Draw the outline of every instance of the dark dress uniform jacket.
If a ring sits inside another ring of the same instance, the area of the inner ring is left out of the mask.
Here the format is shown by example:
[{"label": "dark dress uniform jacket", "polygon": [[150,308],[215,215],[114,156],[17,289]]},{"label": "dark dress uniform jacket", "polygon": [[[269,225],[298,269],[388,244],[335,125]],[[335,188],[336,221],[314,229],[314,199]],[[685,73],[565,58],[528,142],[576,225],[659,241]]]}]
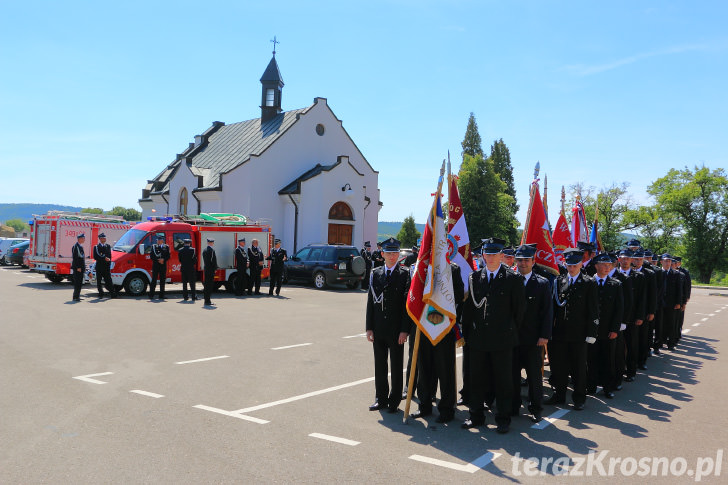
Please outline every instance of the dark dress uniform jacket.
[{"label": "dark dress uniform jacket", "polygon": [[206,282],[214,277],[214,271],[218,268],[217,263],[216,255],[214,249],[209,246],[203,251],[203,257],[205,278]]},{"label": "dark dress uniform jacket", "polygon": [[551,285],[547,279],[532,272],[528,281],[525,286],[525,294],[527,302],[522,324],[519,331],[519,345],[536,345],[539,338],[550,339],[552,335],[553,315],[553,302]]},{"label": "dark dress uniform jacket", "polygon": [[150,257],[153,262],[157,264],[166,264],[166,261],[169,261],[170,257],[170,253],[169,246],[165,244],[164,245],[160,245],[154,244],[150,252]]},{"label": "dark dress uniform jacket", "polygon": [[[489,352],[510,349],[518,344],[518,331],[523,319],[526,305],[525,289],[522,277],[504,266],[501,266],[494,278],[492,283],[488,283],[488,273],[486,268],[471,273],[469,283],[469,294],[464,304],[462,318],[463,326],[469,326],[468,330],[467,344],[472,350]],[[477,308],[476,304],[482,302],[485,297],[484,307]]]},{"label": "dark dress uniform jacket", "polygon": [[86,271],[85,270],[85,254],[82,244],[76,243],[72,248],[72,270],[74,273],[78,267],[82,268],[82,272]]},{"label": "dark dress uniform jacket", "polygon": [[637,320],[645,320],[647,312],[646,304],[647,300],[647,296],[646,281],[644,273],[635,271],[633,268],[629,275],[632,280],[633,292],[633,319],[632,323]]},{"label": "dark dress uniform jacket", "polygon": [[607,277],[601,287],[596,280],[599,298],[599,324],[597,330],[597,338],[607,340],[610,332],[618,333],[623,316],[623,292],[621,283],[617,279]]},{"label": "dark dress uniform jacket", "polygon": [[645,277],[645,314],[655,314],[657,308],[658,294],[657,279],[654,271],[643,265],[641,269]]},{"label": "dark dress uniform jacket", "polygon": [[238,245],[235,250],[235,265],[238,272],[242,271],[243,272],[247,271],[248,255],[246,249]]},{"label": "dark dress uniform jacket", "polygon": [[[555,294],[558,299],[555,306],[555,315],[552,339],[561,341],[574,342],[584,342],[587,337],[596,337],[599,324],[598,301],[597,285],[594,279],[581,273],[575,281],[573,285],[569,285],[569,276],[559,276],[556,282]],[[559,302],[564,303],[561,307]]]},{"label": "dark dress uniform jacket", "polygon": [[[370,290],[368,294],[366,321],[366,331],[372,330],[376,339],[385,339],[391,342],[396,342],[400,333],[409,331],[412,321],[407,312],[406,305],[410,284],[410,278],[408,270],[396,264],[388,282],[386,276],[386,266],[377,267],[372,272]],[[374,297],[378,298],[383,297],[382,302],[376,303]]]},{"label": "dark dress uniform jacket", "polygon": [[683,276],[683,301],[685,304],[689,298],[690,300],[692,283],[690,274],[688,270],[682,267],[678,268],[678,270]]},{"label": "dark dress uniform jacket", "polygon": [[100,244],[95,245],[93,251],[93,256],[96,262],[97,271],[107,271],[110,267],[110,262],[106,261],[105,258],[111,259],[112,255],[111,248],[109,244]]},{"label": "dark dress uniform jacket", "polygon": [[683,286],[682,275],[678,272],[671,269],[671,270],[665,273],[665,287],[664,308],[673,308],[679,304],[683,304],[685,300],[683,293]]},{"label": "dark dress uniform jacket", "polygon": [[268,259],[271,263],[270,272],[283,272],[284,266],[284,257],[287,257],[287,253],[285,249],[282,248],[278,249],[273,248],[271,251],[270,255]]},{"label": "dark dress uniform jacket", "polygon": [[264,255],[260,247],[255,248],[251,247],[248,250],[248,256],[250,264],[251,273],[256,272],[262,272],[262,267],[258,263],[264,261]]},{"label": "dark dress uniform jacket", "polygon": [[187,275],[194,275],[197,258],[195,249],[190,246],[183,246],[178,252],[178,257],[181,264],[181,273]]},{"label": "dark dress uniform jacket", "polygon": [[633,295],[634,290],[633,287],[633,280],[618,269],[614,274],[614,278],[618,280],[622,284],[623,306],[623,312],[622,323],[628,325],[634,325],[635,321],[633,303],[634,300]]}]

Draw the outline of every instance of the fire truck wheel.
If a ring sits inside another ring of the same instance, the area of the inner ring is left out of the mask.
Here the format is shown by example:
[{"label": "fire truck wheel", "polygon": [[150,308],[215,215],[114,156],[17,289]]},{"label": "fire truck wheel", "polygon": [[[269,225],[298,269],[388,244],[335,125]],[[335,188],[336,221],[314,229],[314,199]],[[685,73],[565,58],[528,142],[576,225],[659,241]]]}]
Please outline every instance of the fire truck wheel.
[{"label": "fire truck wheel", "polygon": [[147,280],[143,273],[133,273],[127,277],[124,283],[124,288],[126,292],[133,296],[138,296],[142,295],[146,292],[147,286]]},{"label": "fire truck wheel", "polygon": [[324,289],[326,286],[326,278],[324,274],[324,273],[319,271],[314,274],[314,279],[313,277],[314,285],[317,289]]},{"label": "fire truck wheel", "polygon": [[237,273],[230,275],[228,281],[224,284],[226,291],[233,294],[236,293],[237,277]]},{"label": "fire truck wheel", "polygon": [[63,279],[64,279],[63,276],[59,275],[55,274],[50,274],[46,276],[49,281],[55,284],[59,284],[62,283]]}]

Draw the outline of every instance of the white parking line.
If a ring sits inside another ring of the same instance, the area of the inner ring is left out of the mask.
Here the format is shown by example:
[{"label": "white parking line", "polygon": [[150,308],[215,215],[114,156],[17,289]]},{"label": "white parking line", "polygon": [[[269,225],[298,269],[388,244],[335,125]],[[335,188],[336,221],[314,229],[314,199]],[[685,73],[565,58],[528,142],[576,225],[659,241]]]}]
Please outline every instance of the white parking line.
[{"label": "white parking line", "polygon": [[702,325],[700,324],[702,323],[698,322],[691,325],[694,327],[696,327]]},{"label": "white parking line", "polygon": [[366,333],[363,333],[355,335],[341,337],[344,339],[348,339],[360,337],[365,337],[366,335]]},{"label": "white parking line", "polygon": [[307,346],[312,345],[312,343],[305,343],[301,344],[298,344],[286,346],[271,348],[271,350],[280,350],[298,347]]},{"label": "white parking line", "polygon": [[247,413],[259,410],[308,398],[350,387],[351,387],[365,383],[374,381],[374,377],[363,379],[332,387],[284,399],[234,411],[236,413]]},{"label": "white parking line", "polygon": [[718,313],[722,311],[722,307],[721,309],[715,310],[715,313]]},{"label": "white parking line", "polygon": [[269,421],[249,416],[246,416],[236,411],[229,411],[204,405],[195,405],[194,408],[200,409],[236,418],[253,422],[259,424],[265,424],[269,423]]},{"label": "white parking line", "polygon": [[229,356],[225,355],[221,355],[223,356],[218,356],[212,357],[193,360],[187,361],[176,362],[174,363],[178,365],[185,364],[194,363],[207,361],[221,359],[225,358],[229,358]]},{"label": "white parking line", "polygon": [[317,433],[312,433],[307,436],[321,439],[351,446],[355,446],[361,443],[360,442],[338,437]]},{"label": "white parking line", "polygon": [[701,321],[704,322],[708,320],[708,317],[704,317],[706,318],[702,318]]},{"label": "white parking line", "polygon": [[460,464],[423,456],[419,455],[411,455],[409,458],[416,461],[435,465],[463,472],[474,473],[488,465],[500,455],[499,453],[488,452],[470,463],[464,464]]},{"label": "white parking line", "polygon": [[690,332],[692,330],[688,329],[686,329],[681,332],[684,334],[686,334]]},{"label": "white parking line", "polygon": [[546,417],[541,421],[531,426],[532,429],[543,429],[547,427],[562,417],[571,410],[565,409],[560,409]]},{"label": "white parking line", "polygon": [[129,392],[154,398],[161,398],[165,396],[163,395],[154,393],[140,390],[131,390]]},{"label": "white parking line", "polygon": [[113,374],[113,372],[106,372],[102,373],[99,373],[80,376],[72,377],[74,379],[80,380],[86,382],[97,384],[106,384],[107,382],[94,379],[90,379],[90,377],[109,375]]}]

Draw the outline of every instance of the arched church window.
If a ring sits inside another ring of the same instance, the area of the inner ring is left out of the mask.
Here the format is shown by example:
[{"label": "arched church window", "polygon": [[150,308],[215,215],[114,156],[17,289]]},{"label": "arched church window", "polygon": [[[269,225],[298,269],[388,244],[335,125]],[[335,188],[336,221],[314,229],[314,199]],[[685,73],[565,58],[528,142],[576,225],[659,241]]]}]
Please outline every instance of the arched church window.
[{"label": "arched church window", "polygon": [[187,189],[183,187],[180,192],[179,203],[179,211],[180,215],[187,215],[188,198],[188,194]]},{"label": "arched church window", "polygon": [[341,202],[337,202],[330,208],[328,218],[336,220],[354,220],[353,215],[351,209],[347,203]]}]

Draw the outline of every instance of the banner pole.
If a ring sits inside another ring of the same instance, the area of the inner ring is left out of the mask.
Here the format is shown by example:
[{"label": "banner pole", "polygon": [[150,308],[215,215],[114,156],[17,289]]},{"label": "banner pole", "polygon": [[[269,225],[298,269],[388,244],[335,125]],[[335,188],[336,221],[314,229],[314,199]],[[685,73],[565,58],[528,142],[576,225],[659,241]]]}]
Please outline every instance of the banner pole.
[{"label": "banner pole", "polygon": [[404,424],[408,424],[409,413],[412,395],[418,357],[418,353],[421,334],[420,326],[417,326],[413,351],[411,367],[410,368],[410,375],[408,380],[407,395],[404,414]]}]

